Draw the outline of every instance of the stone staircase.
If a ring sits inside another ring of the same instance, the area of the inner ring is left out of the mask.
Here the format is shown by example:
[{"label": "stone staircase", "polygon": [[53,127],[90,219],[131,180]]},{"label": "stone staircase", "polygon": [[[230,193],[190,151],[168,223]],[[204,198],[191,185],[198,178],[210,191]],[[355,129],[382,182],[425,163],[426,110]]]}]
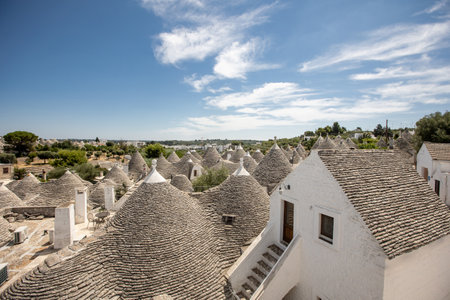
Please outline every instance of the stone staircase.
[{"label": "stone staircase", "polygon": [[266,252],[262,254],[261,259],[257,263],[257,265],[252,268],[251,273],[247,278],[247,281],[241,285],[241,290],[236,294],[240,300],[249,300],[265,278],[266,278],[285,250],[277,245],[273,244],[268,246]]}]

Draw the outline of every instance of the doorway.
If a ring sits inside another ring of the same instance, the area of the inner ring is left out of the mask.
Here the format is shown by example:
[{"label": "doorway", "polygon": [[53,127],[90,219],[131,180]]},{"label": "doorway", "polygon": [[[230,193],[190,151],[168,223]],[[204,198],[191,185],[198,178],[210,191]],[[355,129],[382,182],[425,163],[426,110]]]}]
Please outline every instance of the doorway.
[{"label": "doorway", "polygon": [[291,203],[283,200],[284,204],[283,225],[283,236],[282,238],[283,242],[287,243],[288,244],[292,241],[293,237],[294,216],[294,204]]}]

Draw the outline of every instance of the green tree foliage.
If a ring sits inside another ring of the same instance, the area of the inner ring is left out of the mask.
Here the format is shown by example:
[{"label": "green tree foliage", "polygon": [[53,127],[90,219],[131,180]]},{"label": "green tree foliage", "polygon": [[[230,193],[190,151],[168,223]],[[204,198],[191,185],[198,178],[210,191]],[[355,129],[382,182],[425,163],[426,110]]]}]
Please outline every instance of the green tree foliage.
[{"label": "green tree foliage", "polygon": [[95,166],[95,168],[92,164],[88,163],[82,163],[84,164],[76,165],[74,169],[82,179],[93,182],[95,178],[96,177],[100,176],[100,172],[103,171],[104,175],[107,171],[108,170],[98,167],[100,166]]},{"label": "green tree foliage", "polygon": [[150,144],[146,146],[143,150],[144,154],[147,158],[158,158],[162,152],[163,155],[164,153],[164,148],[161,144],[157,143],[155,144]]},{"label": "green tree foliage", "polygon": [[229,173],[228,169],[224,167],[223,167],[219,169],[206,169],[204,173],[195,180],[194,179],[193,185],[194,191],[199,192],[201,192],[210,188],[221,184],[228,177]]},{"label": "green tree foliage", "polygon": [[[385,136],[386,134],[386,127],[384,127],[380,124],[377,124],[376,128],[373,130],[373,134],[377,137],[381,136]],[[388,136],[391,137],[393,136],[393,131],[388,126]]]},{"label": "green tree foliage", "polygon": [[58,158],[52,161],[51,165],[55,167],[59,167],[74,166],[78,164],[86,163],[87,159],[84,151],[78,150],[60,150],[58,153]]},{"label": "green tree foliage", "polygon": [[102,154],[102,152],[101,151],[97,151],[94,153],[96,158],[98,159]]},{"label": "green tree foliage", "polygon": [[335,136],[342,134],[347,131],[345,127],[341,127],[338,122],[334,122],[332,127],[331,128],[331,134]]},{"label": "green tree foliage", "polygon": [[313,136],[316,134],[312,131],[305,131],[304,135],[307,136]]},{"label": "green tree foliage", "polygon": [[37,141],[38,137],[34,134],[30,132],[24,131],[16,131],[7,134],[3,137],[6,143],[12,145],[13,149],[14,152],[20,156],[26,155],[31,151],[33,150],[33,146],[36,141]]},{"label": "green tree foliage", "polygon": [[14,179],[19,180],[24,178],[27,173],[26,169],[22,168],[14,168]]},{"label": "green tree foliage", "polygon": [[57,167],[51,170],[47,173],[47,179],[57,179],[64,175],[67,169],[64,167]]},{"label": "green tree foliage", "polygon": [[74,145],[71,140],[63,140],[65,141],[53,143],[52,146],[53,149],[70,149],[75,150],[79,149],[79,147]]},{"label": "green tree foliage", "polygon": [[37,157],[44,160],[44,163],[46,163],[48,159],[58,158],[56,157],[58,157],[57,153],[50,151],[38,151],[37,153]]},{"label": "green tree foliage", "polygon": [[443,143],[450,143],[450,112],[447,111],[443,114],[439,112],[425,116],[416,122],[415,141],[416,150],[420,149],[421,146],[424,141]]},{"label": "green tree foliage", "polygon": [[4,153],[0,153],[0,163],[16,163],[16,156],[14,154]]}]

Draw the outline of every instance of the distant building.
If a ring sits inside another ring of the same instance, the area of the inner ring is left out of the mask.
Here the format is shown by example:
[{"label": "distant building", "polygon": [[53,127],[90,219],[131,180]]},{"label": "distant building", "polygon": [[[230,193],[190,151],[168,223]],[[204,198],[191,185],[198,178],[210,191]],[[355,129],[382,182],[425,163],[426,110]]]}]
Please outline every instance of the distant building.
[{"label": "distant building", "polygon": [[13,164],[5,163],[0,163],[0,179],[13,179],[14,173],[14,166]]},{"label": "distant building", "polygon": [[417,165],[416,170],[428,183],[437,194],[443,202],[450,206],[450,143],[438,143],[424,142],[417,155]]},{"label": "distant building", "polygon": [[328,299],[449,299],[450,291],[450,210],[439,199],[414,170],[397,152],[374,150],[315,150],[277,186],[270,199],[270,217],[267,226],[229,270],[226,275],[235,294],[242,299],[305,299],[309,300]]}]

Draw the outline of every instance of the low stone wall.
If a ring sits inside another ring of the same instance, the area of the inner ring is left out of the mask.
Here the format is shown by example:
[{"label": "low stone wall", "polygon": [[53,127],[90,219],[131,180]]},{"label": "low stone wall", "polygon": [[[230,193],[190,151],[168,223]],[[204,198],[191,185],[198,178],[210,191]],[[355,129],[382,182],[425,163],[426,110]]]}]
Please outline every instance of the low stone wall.
[{"label": "low stone wall", "polygon": [[10,209],[11,211],[12,212],[24,215],[25,213],[31,215],[42,215],[45,217],[55,217],[55,211],[56,207],[54,206],[40,206],[34,207],[28,206],[30,207],[15,207]]}]

